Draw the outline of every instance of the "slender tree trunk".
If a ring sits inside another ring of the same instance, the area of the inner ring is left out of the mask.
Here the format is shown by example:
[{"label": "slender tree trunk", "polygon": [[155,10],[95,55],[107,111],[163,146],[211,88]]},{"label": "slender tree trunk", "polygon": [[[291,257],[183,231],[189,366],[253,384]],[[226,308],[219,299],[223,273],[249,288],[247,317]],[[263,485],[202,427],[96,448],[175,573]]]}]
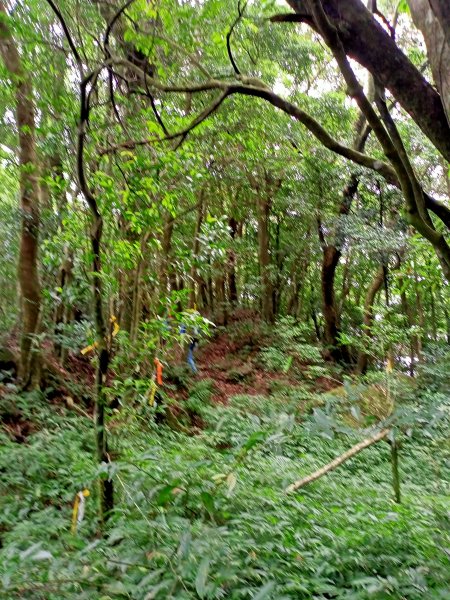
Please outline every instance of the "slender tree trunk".
[{"label": "slender tree trunk", "polygon": [[[288,315],[298,318],[299,314],[299,297],[303,284],[303,280],[299,276],[297,272],[297,265],[293,265],[295,270],[292,276],[291,293],[288,300],[287,305],[286,311]],[[303,278],[306,273],[307,264],[306,266],[301,272]]]},{"label": "slender tree trunk", "polygon": [[336,268],[338,264],[341,253],[335,246],[325,246],[323,249],[323,255],[321,275],[322,303],[324,322],[324,341],[332,357],[336,360],[341,360],[342,356],[339,347],[339,341],[338,337],[340,332],[338,312],[335,297],[335,282]]},{"label": "slender tree trunk", "polygon": [[[398,280],[398,284],[401,290],[400,294],[401,304],[402,310],[407,319],[408,325],[410,328],[414,326],[414,321],[412,312],[411,307],[404,289],[404,280],[400,277]],[[409,373],[412,378],[414,375],[415,358],[417,345],[417,336],[413,335],[415,336],[410,336],[409,341],[410,349],[409,347],[410,357]]]},{"label": "slender tree trunk", "polygon": [[201,192],[199,204],[197,210],[197,218],[195,227],[192,251],[191,283],[190,284],[191,288],[189,296],[189,308],[192,309],[197,302],[196,290],[196,286],[200,287],[200,278],[198,271],[197,263],[200,250],[200,235],[204,217],[203,194],[203,189]]},{"label": "slender tree trunk", "polygon": [[339,314],[343,314],[344,309],[346,300],[349,294],[351,287],[351,272],[350,274],[351,256],[351,248],[347,254],[346,260],[344,266],[342,277],[342,289],[340,301],[339,306]]},{"label": "slender tree trunk", "polygon": [[413,265],[414,273],[414,286],[416,299],[415,306],[416,320],[421,330],[417,337],[417,354],[419,360],[422,353],[422,340],[427,337],[426,325],[423,307],[422,296],[420,288],[418,275],[416,270],[415,265]]},{"label": "slender tree trunk", "polygon": [[215,280],[216,309],[218,313],[218,319],[220,324],[226,326],[228,321],[228,315],[226,303],[226,294],[225,277],[222,272]]},{"label": "slender tree trunk", "polygon": [[159,274],[160,294],[163,295],[167,294],[171,287],[171,283],[173,282],[173,269],[170,263],[170,256],[172,245],[172,237],[174,226],[174,219],[172,215],[167,214],[164,220],[164,226],[162,239],[161,258]]},{"label": "slender tree trunk", "polygon": [[[55,330],[56,336],[62,336],[64,325],[68,322],[68,318],[70,314],[70,307],[64,300],[64,295],[72,281],[73,257],[72,253],[67,245],[64,249],[64,258],[59,270],[58,277],[58,286],[61,290],[59,293],[60,300],[56,307],[54,316]],[[60,360],[61,364],[64,364],[66,356],[66,351],[58,339],[54,344],[54,350],[56,355]]]},{"label": "slender tree trunk", "polygon": [[279,315],[282,295],[284,284],[282,277],[285,259],[284,254],[281,249],[281,220],[279,215],[277,215],[276,224],[275,247],[276,282],[273,291],[273,308],[275,316]]},{"label": "slender tree trunk", "polygon": [[[133,301],[134,289],[136,277],[136,265],[123,264],[125,265],[119,265],[119,275],[120,279],[119,288],[119,312],[118,316],[121,329],[126,333],[131,334],[132,327],[134,306]],[[135,245],[138,240],[138,236],[135,232],[131,230],[129,225],[126,220],[121,217],[118,224],[119,230],[124,239],[131,245]],[[137,258],[138,262],[141,260],[141,256]]]},{"label": "slender tree trunk", "polygon": [[41,292],[38,265],[39,199],[39,177],[35,138],[35,110],[31,76],[24,70],[21,59],[8,25],[8,18],[4,3],[0,0],[0,54],[15,86],[16,113],[15,117],[19,140],[20,185],[21,199],[22,223],[18,271],[21,294],[22,327],[21,340],[20,376],[24,387],[37,387],[40,382],[40,363],[36,337],[39,332],[41,301]]},{"label": "slender tree trunk", "polygon": [[431,327],[432,337],[433,341],[437,341],[437,318],[436,311],[435,296],[434,292],[433,285],[429,285],[429,296],[431,316]]},{"label": "slender tree trunk", "polygon": [[263,319],[269,323],[273,323],[275,317],[273,303],[273,287],[270,269],[271,265],[269,247],[269,226],[270,200],[265,194],[257,199],[258,238],[258,249],[261,284],[261,297],[262,315]]},{"label": "slender tree trunk", "polygon": [[[340,245],[343,240],[336,240],[332,243],[327,243],[324,236],[320,219],[318,225],[319,237],[321,242],[323,253],[321,278],[322,290],[322,298],[324,321],[324,340],[331,358],[338,362],[349,363],[349,353],[347,348],[339,343],[340,326],[339,311],[335,296],[335,283],[336,271],[341,255]],[[356,175],[352,175],[351,179],[343,191],[339,212],[340,217],[347,215],[350,210],[352,201],[358,188],[359,180]],[[338,231],[334,237],[338,237],[339,233]]]},{"label": "slender tree trunk", "polygon": [[[382,265],[380,266],[372,282],[367,291],[364,306],[364,312],[363,323],[366,335],[371,337],[371,330],[374,318],[373,307],[376,296],[382,288],[384,280],[385,271]],[[357,368],[357,372],[361,374],[365,373],[367,369],[369,358],[366,352],[360,351],[358,358]]]},{"label": "slender tree trunk", "polygon": [[[233,248],[231,248],[228,253],[228,278],[229,298],[229,302],[232,308],[235,308],[238,302],[238,296],[236,278],[236,254]],[[238,222],[232,216],[229,221],[230,234],[234,245],[234,243],[238,229]]]},{"label": "slender tree trunk", "polygon": [[206,287],[208,302],[209,308],[212,314],[213,313],[215,304],[214,300],[214,291],[213,287],[212,272],[211,257],[212,256],[208,255],[208,274],[207,278]]}]

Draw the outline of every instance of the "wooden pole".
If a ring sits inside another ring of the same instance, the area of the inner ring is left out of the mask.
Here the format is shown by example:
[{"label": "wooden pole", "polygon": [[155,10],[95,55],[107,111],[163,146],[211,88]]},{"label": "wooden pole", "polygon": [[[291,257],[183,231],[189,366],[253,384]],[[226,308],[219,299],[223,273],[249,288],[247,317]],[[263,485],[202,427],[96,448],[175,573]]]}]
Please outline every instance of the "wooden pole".
[{"label": "wooden pole", "polygon": [[330,472],[366,448],[383,439],[387,436],[390,431],[391,430],[386,428],[367,438],[355,445],[343,454],[310,475],[293,483],[286,488],[286,492],[289,493],[297,490],[309,484]]}]

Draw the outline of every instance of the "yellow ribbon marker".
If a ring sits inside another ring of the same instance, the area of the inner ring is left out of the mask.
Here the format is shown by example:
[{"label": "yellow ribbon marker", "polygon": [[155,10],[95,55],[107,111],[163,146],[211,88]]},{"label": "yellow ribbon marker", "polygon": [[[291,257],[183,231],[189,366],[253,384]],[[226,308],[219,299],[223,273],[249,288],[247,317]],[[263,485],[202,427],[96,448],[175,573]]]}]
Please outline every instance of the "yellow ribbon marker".
[{"label": "yellow ribbon marker", "polygon": [[153,406],[155,401],[155,395],[157,390],[157,386],[154,380],[152,380],[151,385],[149,392],[149,396],[148,401],[150,406]]},{"label": "yellow ribbon marker", "polygon": [[92,343],[94,344],[89,345],[81,350],[80,352],[84,355],[94,350],[98,345],[98,343],[96,342]]},{"label": "yellow ribbon marker", "polygon": [[394,363],[392,357],[388,357],[386,365],[386,372],[389,373],[393,372],[394,367]]},{"label": "yellow ribbon marker", "polygon": [[78,527],[82,521],[84,517],[85,505],[85,498],[90,495],[89,489],[84,489],[76,494],[72,514],[72,518],[71,531],[72,535],[75,535]]},{"label": "yellow ribbon marker", "polygon": [[[111,334],[111,338],[114,338],[120,330],[120,327],[117,321],[117,319],[114,315],[110,317],[110,323],[113,324],[113,330]],[[98,347],[98,343],[96,340],[94,343],[87,346],[80,351],[81,354],[84,355],[94,350]]]},{"label": "yellow ribbon marker", "polygon": [[113,325],[112,337],[115,337],[119,331],[120,329],[120,327],[117,321],[117,318],[113,315],[112,317],[111,315],[110,321]]}]

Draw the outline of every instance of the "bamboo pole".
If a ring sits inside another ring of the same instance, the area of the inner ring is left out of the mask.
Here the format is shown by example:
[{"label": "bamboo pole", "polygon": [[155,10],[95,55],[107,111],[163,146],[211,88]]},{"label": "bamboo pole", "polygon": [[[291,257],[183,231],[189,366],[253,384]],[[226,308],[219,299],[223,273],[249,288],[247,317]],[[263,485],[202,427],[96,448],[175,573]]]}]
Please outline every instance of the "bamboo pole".
[{"label": "bamboo pole", "polygon": [[343,454],[305,478],[298,480],[287,487],[285,491],[288,493],[295,491],[311,483],[335,469],[348,460],[366,448],[383,439],[389,434],[390,429],[386,428],[382,430],[358,443],[348,450]]}]

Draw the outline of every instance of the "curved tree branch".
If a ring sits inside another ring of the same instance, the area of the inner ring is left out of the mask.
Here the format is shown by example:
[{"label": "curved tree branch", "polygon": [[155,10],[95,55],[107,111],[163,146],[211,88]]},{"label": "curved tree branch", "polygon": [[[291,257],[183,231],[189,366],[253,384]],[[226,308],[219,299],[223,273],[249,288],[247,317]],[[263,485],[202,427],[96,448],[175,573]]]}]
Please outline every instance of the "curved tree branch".
[{"label": "curved tree branch", "polygon": [[247,5],[246,1],[241,7],[241,0],[238,0],[238,16],[232,24],[226,36],[226,44],[228,56],[231,63],[234,71],[236,75],[240,75],[241,73],[234,59],[231,47],[231,37],[233,32],[235,28],[241,20]]}]

